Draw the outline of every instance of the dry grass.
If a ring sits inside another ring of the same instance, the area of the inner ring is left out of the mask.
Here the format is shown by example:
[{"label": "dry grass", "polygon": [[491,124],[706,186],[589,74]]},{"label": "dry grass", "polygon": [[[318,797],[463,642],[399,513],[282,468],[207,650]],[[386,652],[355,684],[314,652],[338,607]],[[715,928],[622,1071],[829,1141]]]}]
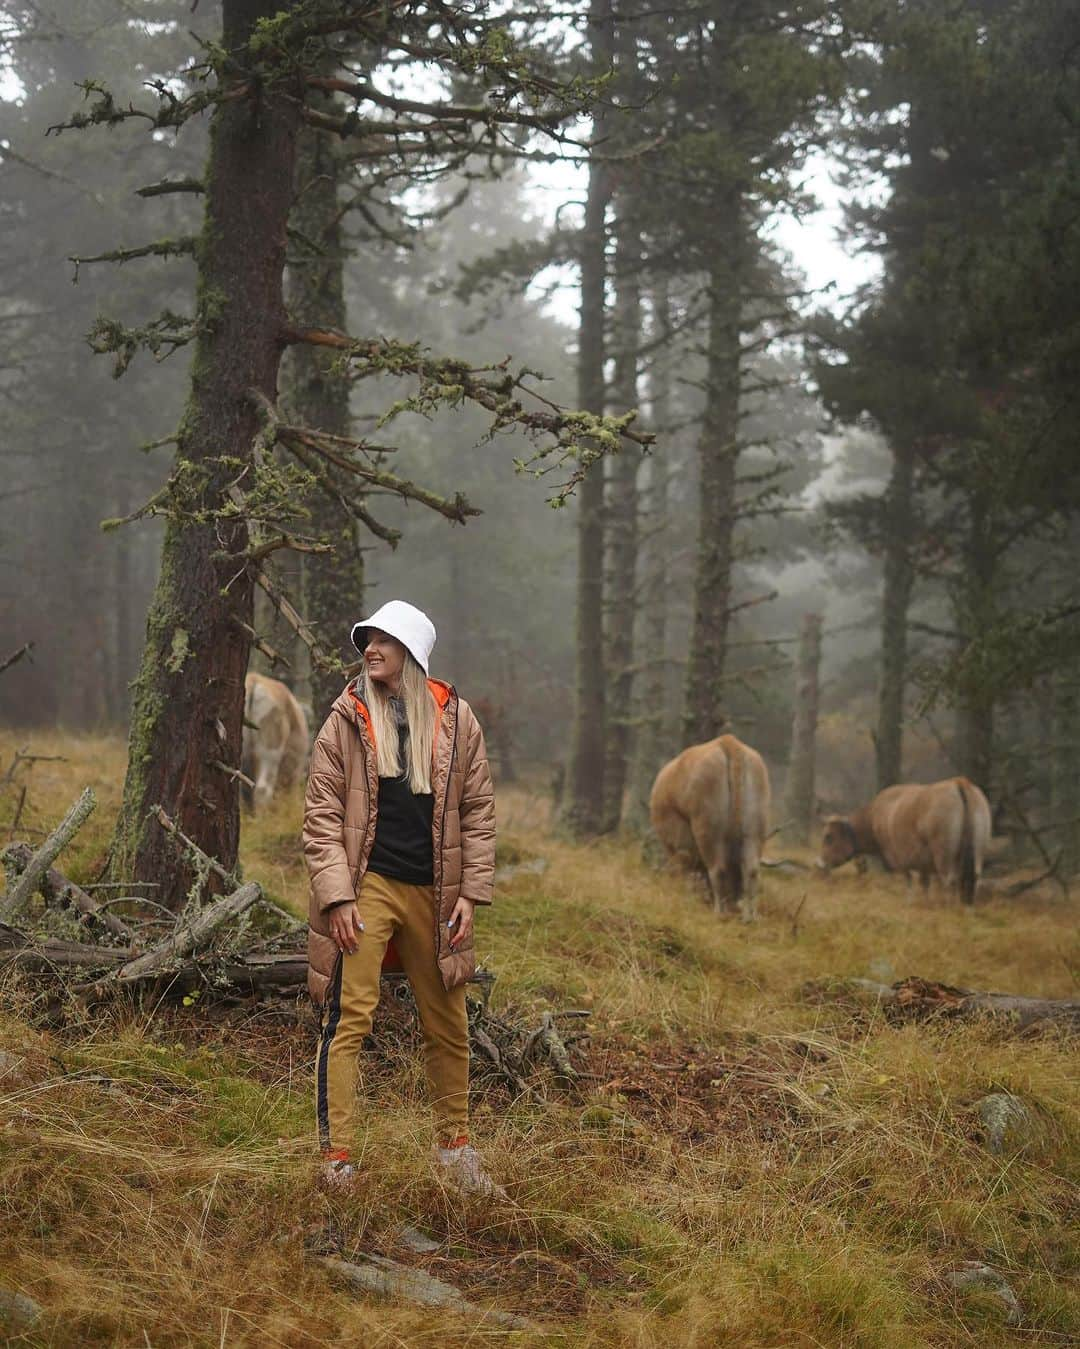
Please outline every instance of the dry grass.
[{"label": "dry grass", "polygon": [[[499,794],[504,857],[546,856],[545,874],[519,874],[480,921],[498,1005],[592,1007],[589,1090],[546,1111],[478,1093],[475,1132],[514,1203],[458,1211],[427,1169],[428,1125],[414,1053],[398,1069],[369,1073],[361,1110],[364,1193],[330,1203],[313,1188],[307,1031],[250,1017],[210,1018],[199,1007],[148,1015],[135,1009],[45,1032],[26,1019],[30,990],[9,978],[2,987],[0,1119],[0,1282],[34,1296],[47,1310],[29,1343],[53,1345],[414,1345],[542,1343],[588,1346],[859,1346],[1068,1344],[1078,1335],[1080,1084],[1074,1043],[1048,1033],[1015,1039],[989,1024],[900,1025],[802,992],[812,978],[866,974],[888,981],[911,973],[970,987],[1075,997],[1080,958],[1074,908],[1052,897],[986,901],[971,912],[938,900],[908,902],[890,878],[768,876],[757,927],[715,921],[690,881],[645,867],[634,841],[580,848],[551,836],[544,797],[517,791]],[[358,1300],[334,1287],[304,1252],[332,1230],[342,1242],[403,1257],[395,1231],[405,1221],[446,1239],[429,1269],[462,1285],[476,1302],[532,1312],[549,1330],[516,1336],[472,1319]],[[69,759],[32,768],[24,822],[45,829],[88,781],[103,804],[63,865],[84,878],[103,854],[118,801],[124,747],[113,739],[32,734],[0,736],[0,774],[18,745]],[[245,828],[244,867],[282,901],[303,912],[306,891],[296,844],[300,800],[293,797]],[[1018,1092],[1035,1112],[1037,1131],[1023,1154],[994,1158],[982,1145],[972,1103],[995,1087]],[[1022,1327],[1008,1328],[993,1297],[962,1298],[947,1290],[941,1274],[961,1260],[983,1260],[1006,1272],[1026,1312]],[[0,796],[0,828],[16,798]]]}]

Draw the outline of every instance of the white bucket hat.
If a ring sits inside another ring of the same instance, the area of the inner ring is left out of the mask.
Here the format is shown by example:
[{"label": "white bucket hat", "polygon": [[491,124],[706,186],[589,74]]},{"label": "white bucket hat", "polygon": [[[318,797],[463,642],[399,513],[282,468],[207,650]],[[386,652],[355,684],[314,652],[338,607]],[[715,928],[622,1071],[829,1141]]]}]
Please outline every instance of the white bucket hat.
[{"label": "white bucket hat", "polygon": [[355,623],[351,630],[351,640],[355,648],[362,654],[366,644],[365,633],[367,629],[374,628],[383,631],[402,643],[427,675],[429,658],[436,639],[436,630],[430,619],[419,609],[405,601],[393,600],[382,606],[368,618]]}]

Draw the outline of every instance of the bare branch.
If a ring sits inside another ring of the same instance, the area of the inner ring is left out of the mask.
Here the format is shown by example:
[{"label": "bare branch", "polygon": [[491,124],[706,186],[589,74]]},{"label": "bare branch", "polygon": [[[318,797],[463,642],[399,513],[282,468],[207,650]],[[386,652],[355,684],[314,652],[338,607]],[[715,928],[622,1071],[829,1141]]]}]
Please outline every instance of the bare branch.
[{"label": "bare branch", "polygon": [[205,186],[201,180],[190,178],[185,178],[174,180],[162,180],[157,183],[144,186],[135,190],[135,195],[145,198],[150,198],[170,194],[182,193],[191,194],[201,194],[205,192]]},{"label": "bare branch", "polygon": [[29,655],[33,648],[34,642],[27,642],[20,648],[3,660],[0,664],[0,673],[2,673],[15,664],[25,656]]},{"label": "bare branch", "polygon": [[166,239],[152,242],[146,245],[133,248],[112,250],[98,255],[82,256],[69,254],[68,258],[75,266],[73,282],[77,284],[79,277],[79,269],[83,265],[101,262],[115,262],[121,264],[137,259],[151,256],[165,258],[194,255],[196,240],[195,236],[182,236],[175,239]]}]

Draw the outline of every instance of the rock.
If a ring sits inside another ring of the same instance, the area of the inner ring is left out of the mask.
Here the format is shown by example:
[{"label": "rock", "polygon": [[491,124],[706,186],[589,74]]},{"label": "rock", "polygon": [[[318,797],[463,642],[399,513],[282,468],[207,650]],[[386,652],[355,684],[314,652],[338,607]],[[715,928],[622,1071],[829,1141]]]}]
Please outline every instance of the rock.
[{"label": "rock", "polygon": [[985,1292],[1000,1299],[1006,1311],[1006,1324],[1017,1327],[1022,1321],[1023,1311],[1014,1291],[1001,1273],[992,1267],[978,1262],[970,1261],[945,1273],[944,1278],[949,1286],[961,1292]]},{"label": "rock", "polygon": [[0,1326],[15,1330],[20,1330],[34,1324],[42,1314],[41,1306],[25,1295],[0,1285]]},{"label": "rock", "polygon": [[423,1306],[445,1308],[460,1314],[477,1315],[492,1324],[514,1329],[539,1329],[523,1316],[488,1308],[482,1308],[464,1298],[458,1289],[423,1272],[374,1254],[360,1254],[355,1263],[328,1256],[318,1257],[320,1264],[333,1276],[358,1292],[411,1302]]},{"label": "rock", "polygon": [[996,1155],[1020,1150],[1030,1141],[1034,1132],[1034,1120],[1028,1108],[1018,1097],[1006,1092],[996,1092],[988,1095],[977,1102],[974,1108],[984,1131],[984,1142],[989,1151]]},{"label": "rock", "polygon": [[887,957],[879,956],[870,962],[867,971],[870,977],[883,983],[890,984],[896,981],[897,977],[895,969],[892,963]]},{"label": "rock", "polygon": [[439,1250],[441,1244],[414,1227],[406,1225],[401,1228],[397,1234],[397,1239],[410,1250],[420,1254],[429,1254]]}]

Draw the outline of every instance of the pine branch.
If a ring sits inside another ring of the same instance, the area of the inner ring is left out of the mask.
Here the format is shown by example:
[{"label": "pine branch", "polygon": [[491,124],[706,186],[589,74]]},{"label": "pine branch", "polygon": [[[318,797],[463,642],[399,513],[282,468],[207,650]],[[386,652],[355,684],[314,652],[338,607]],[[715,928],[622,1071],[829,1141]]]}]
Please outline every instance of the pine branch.
[{"label": "pine branch", "polygon": [[146,257],[157,257],[166,258],[195,255],[196,236],[182,236],[176,239],[162,239],[140,247],[113,250],[97,255],[85,256],[69,255],[68,260],[75,264],[73,283],[77,285],[79,278],[79,269],[83,265],[101,262],[115,262],[121,265],[129,261]]},{"label": "pine branch", "polygon": [[309,649],[312,661],[321,669],[329,673],[343,672],[344,668],[339,658],[326,652],[311,629],[287,598],[263,570],[249,561],[247,569],[253,581],[263,590],[277,611]]},{"label": "pine branch", "polygon": [[162,180],[157,183],[144,186],[135,190],[135,195],[144,198],[150,198],[170,194],[201,194],[205,192],[205,185],[201,180],[190,178],[185,178],[174,180]]},{"label": "pine branch", "polygon": [[[410,114],[427,118],[435,125],[459,122],[509,125],[527,127],[550,132],[569,115],[562,109],[545,114],[533,114],[501,110],[483,105],[468,106],[436,102],[425,102],[397,97],[383,92],[369,84],[311,75],[305,82],[309,87],[346,94],[354,98],[357,103],[370,102],[400,114]],[[409,130],[417,130],[412,124],[405,124]]]},{"label": "pine branch", "polygon": [[252,646],[259,650],[270,662],[272,667],[280,665],[287,669],[291,669],[291,662],[274,648],[252,627],[234,615],[232,619],[235,626],[246,635]]},{"label": "pine branch", "polygon": [[248,395],[264,417],[264,434],[272,434],[273,440],[290,448],[298,444],[313,452],[338,468],[364,481],[383,488],[406,499],[415,500],[458,524],[464,524],[467,517],[480,514],[460,492],[451,501],[398,475],[377,467],[361,464],[338,450],[337,446],[343,444],[349,449],[359,452],[370,452],[363,442],[350,442],[340,437],[334,437],[332,442],[320,432],[283,422],[278,411],[260,391],[250,388]]},{"label": "pine branch", "polygon": [[[488,438],[515,427],[533,435],[550,435],[555,443],[539,449],[527,460],[517,460],[518,469],[540,477],[572,461],[575,465],[568,478],[549,499],[552,505],[562,506],[594,462],[621,449],[625,439],[646,448],[655,442],[654,434],[631,429],[637,411],[618,416],[566,410],[551,402],[525,381],[537,375],[526,367],[515,373],[507,369],[508,359],[494,366],[472,368],[459,359],[431,356],[417,343],[408,344],[389,339],[361,340],[323,329],[286,329],[282,339],[289,344],[305,343],[341,351],[353,365],[353,377],[357,379],[382,374],[419,377],[420,391],[392,406],[380,421],[385,423],[406,410],[429,416],[442,406],[458,407],[464,402],[473,402],[493,415]],[[524,408],[519,396],[533,398],[549,410],[535,410]],[[541,468],[535,466],[550,458],[552,462]]]}]

